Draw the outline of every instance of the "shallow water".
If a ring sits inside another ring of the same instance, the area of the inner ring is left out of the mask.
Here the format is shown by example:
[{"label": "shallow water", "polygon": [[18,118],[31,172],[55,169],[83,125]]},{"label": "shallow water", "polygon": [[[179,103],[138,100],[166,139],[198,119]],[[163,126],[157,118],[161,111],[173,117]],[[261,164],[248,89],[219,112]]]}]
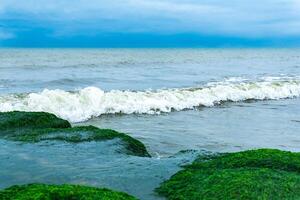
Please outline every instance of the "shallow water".
[{"label": "shallow water", "polygon": [[300,135],[299,137],[300,123],[296,120],[300,118],[300,99],[284,99],[286,100],[268,101],[260,101],[249,103],[240,102],[236,103],[229,103],[219,106],[211,108],[203,107],[196,110],[188,110],[184,111],[152,116],[146,115],[123,115],[115,116],[111,115],[93,119],[79,125],[86,124],[93,125],[104,128],[111,128],[125,132],[134,137],[144,142],[153,155],[168,156],[184,149],[203,149],[211,151],[236,151],[254,148],[276,148],[294,151],[300,151]]},{"label": "shallow water", "polygon": [[119,148],[116,141],[100,142],[86,142],[78,144],[73,144],[61,142],[41,142],[37,144],[24,144],[0,140],[1,149],[0,150],[0,189],[8,187],[15,184],[23,184],[35,182],[41,183],[58,184],[69,183],[111,188],[119,191],[123,191],[142,199],[160,199],[153,191],[160,183],[168,178],[180,169],[179,165],[186,164],[195,158],[195,152],[189,152],[176,155],[178,156],[162,159],[130,156],[114,153]]},{"label": "shallow water", "polygon": [[[100,186],[107,186],[133,194],[146,199],[154,198],[152,189],[178,169],[178,164],[192,160],[192,155],[186,155],[186,160],[181,157],[168,158],[181,150],[191,149],[215,151],[236,151],[254,148],[276,148],[300,152],[300,49],[0,49],[0,111],[18,110],[51,112],[72,122],[74,126],[91,124],[103,128],[112,128],[129,134],[145,143],[154,158],[141,158],[104,154],[95,150],[104,148],[105,144],[86,143],[78,145],[55,143],[51,145],[33,144],[21,145],[1,140],[0,156],[4,159],[9,158],[6,162],[1,162],[0,169],[1,188],[13,184],[37,181],[84,183]],[[59,155],[64,151],[66,155]]]}]

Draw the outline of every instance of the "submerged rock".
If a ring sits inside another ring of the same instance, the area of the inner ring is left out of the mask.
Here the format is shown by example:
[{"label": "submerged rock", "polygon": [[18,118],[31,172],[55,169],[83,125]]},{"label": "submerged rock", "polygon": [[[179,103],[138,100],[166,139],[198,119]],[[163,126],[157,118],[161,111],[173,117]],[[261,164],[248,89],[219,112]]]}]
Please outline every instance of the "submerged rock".
[{"label": "submerged rock", "polygon": [[65,184],[63,185],[57,185],[35,184],[24,185],[18,186],[18,185],[10,187],[4,190],[0,191],[0,200],[32,200],[30,199],[38,200],[58,200],[76,199],[95,200],[93,199],[102,200],[135,200],[137,199],[125,193],[113,191],[108,189],[91,187],[86,186],[72,185]]},{"label": "submerged rock", "polygon": [[184,170],[180,171],[174,175],[168,180],[161,184],[157,191],[160,194],[170,199],[186,199],[190,200],[197,199],[279,199],[300,199],[300,153],[295,153],[284,151],[269,149],[260,149],[258,150],[252,150],[241,152],[199,156],[191,165],[187,165]]},{"label": "submerged rock", "polygon": [[52,114],[41,112],[8,112],[4,113],[0,113],[0,137],[9,140],[25,142],[38,142],[48,140],[57,140],[75,143],[83,142],[98,141],[102,141],[116,139],[120,139],[122,144],[125,148],[126,153],[130,155],[150,157],[150,155],[147,151],[143,143],[123,133],[108,129],[101,129],[91,126],[87,126],[73,127],[66,121],[59,118]]}]

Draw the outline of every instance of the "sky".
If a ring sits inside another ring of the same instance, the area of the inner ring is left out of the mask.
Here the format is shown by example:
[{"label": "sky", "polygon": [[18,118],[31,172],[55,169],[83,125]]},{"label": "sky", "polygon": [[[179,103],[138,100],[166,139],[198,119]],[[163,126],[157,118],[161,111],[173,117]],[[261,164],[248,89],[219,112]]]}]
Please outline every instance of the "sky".
[{"label": "sky", "polygon": [[71,0],[0,0],[0,47],[300,47],[300,0]]}]

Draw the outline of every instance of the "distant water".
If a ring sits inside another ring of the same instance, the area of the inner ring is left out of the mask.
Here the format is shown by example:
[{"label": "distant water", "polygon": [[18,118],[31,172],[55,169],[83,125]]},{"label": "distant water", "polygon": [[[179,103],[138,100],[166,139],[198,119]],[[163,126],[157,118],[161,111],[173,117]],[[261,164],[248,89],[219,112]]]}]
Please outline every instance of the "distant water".
[{"label": "distant water", "polygon": [[53,113],[74,123],[92,124],[96,126],[110,128],[126,132],[142,140],[154,155],[170,155],[184,149],[204,149],[214,151],[231,151],[259,147],[270,147],[294,150],[300,150],[300,138],[298,134],[300,129],[300,49],[1,49],[0,54],[0,111],[22,110],[27,111],[44,111]]}]

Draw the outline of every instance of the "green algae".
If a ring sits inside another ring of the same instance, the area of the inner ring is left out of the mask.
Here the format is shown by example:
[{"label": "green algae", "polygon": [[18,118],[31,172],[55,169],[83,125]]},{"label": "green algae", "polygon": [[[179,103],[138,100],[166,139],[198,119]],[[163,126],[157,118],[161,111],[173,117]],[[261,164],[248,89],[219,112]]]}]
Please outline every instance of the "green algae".
[{"label": "green algae", "polygon": [[118,132],[110,129],[100,129],[96,127],[92,126],[81,126],[77,127],[60,129],[46,128],[48,129],[42,129],[26,130],[17,134],[9,134],[4,138],[15,141],[30,142],[35,143],[35,142],[55,140],[68,142],[75,143],[85,142],[110,140],[118,138],[122,141],[125,146],[126,152],[127,154],[131,155],[148,157],[150,156],[145,147],[141,142],[123,133]]},{"label": "green algae", "polygon": [[11,130],[24,129],[29,128],[27,129],[38,128],[67,128],[71,127],[70,123],[67,121],[59,118],[52,114],[43,112],[26,112],[15,111],[11,112],[0,112],[0,131]]},{"label": "green algae", "polygon": [[[213,157],[206,157],[204,160],[202,156],[198,157],[195,162],[186,168],[199,169],[226,169],[231,168],[231,169],[244,167],[248,167],[265,168],[274,169],[286,171],[300,172],[300,153],[296,153],[287,151],[283,151],[274,149],[260,149],[256,150],[250,150],[241,152],[233,153],[228,153],[216,155],[213,155]],[[206,160],[209,162],[202,162]]]},{"label": "green algae", "polygon": [[135,200],[137,199],[125,193],[121,192],[116,192],[108,189],[91,187],[86,186],[72,185],[66,185],[68,184],[60,185],[33,184],[29,184],[27,185],[13,186],[1,191],[0,192],[0,199],[3,200],[80,200],[96,200],[94,199],[101,200]]},{"label": "green algae", "polygon": [[260,149],[258,150],[251,150],[242,152],[200,156],[190,165],[185,166],[184,170],[180,171],[174,175],[168,180],[163,183],[156,191],[169,199],[187,199],[191,200],[196,199],[281,199],[300,199],[300,154],[290,152],[271,149]]},{"label": "green algae", "polygon": [[38,112],[9,112],[5,113],[0,113],[0,136],[4,139],[16,141],[27,142],[33,143],[48,140],[56,140],[75,143],[84,142],[98,141],[102,141],[116,139],[120,139],[125,147],[126,153],[130,155],[149,157],[151,156],[147,151],[143,143],[123,133],[118,132],[110,129],[101,129],[91,126],[87,126],[73,127],[66,121],[59,118],[54,115],[48,113]]}]

